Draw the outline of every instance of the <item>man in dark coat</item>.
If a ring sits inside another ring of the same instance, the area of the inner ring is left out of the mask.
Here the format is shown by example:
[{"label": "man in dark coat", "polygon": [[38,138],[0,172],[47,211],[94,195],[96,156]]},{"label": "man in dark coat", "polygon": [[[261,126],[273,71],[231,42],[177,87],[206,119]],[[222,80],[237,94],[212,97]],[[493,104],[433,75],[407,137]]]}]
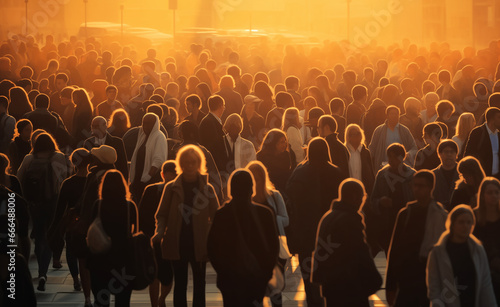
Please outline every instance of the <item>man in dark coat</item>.
[{"label": "man in dark coat", "polygon": [[470,133],[467,143],[465,145],[465,156],[472,156],[478,159],[482,166],[484,171],[487,176],[493,176],[499,178],[500,172],[500,151],[499,147],[500,141],[500,135],[498,132],[498,127],[500,127],[500,109],[493,107],[489,107],[486,112],[486,123],[473,129]]},{"label": "man in dark coat", "polygon": [[287,232],[289,249],[292,254],[298,254],[302,276],[304,282],[307,301],[308,306],[323,306],[323,300],[320,294],[320,287],[310,282],[310,260],[314,249],[317,227],[322,216],[329,210],[331,203],[338,195],[338,188],[341,182],[346,178],[338,167],[331,163],[328,145],[324,139],[317,137],[311,140],[308,147],[307,160],[301,163],[293,172],[287,184],[286,191],[288,198],[287,206],[290,222]]},{"label": "man in dark coat", "polygon": [[218,168],[221,173],[226,171],[226,159],[227,161],[224,139],[225,134],[222,127],[221,118],[225,108],[225,101],[221,96],[215,95],[208,98],[209,112],[202,120],[199,127],[200,143],[209,150],[213,157]]},{"label": "man in dark coat", "polygon": [[93,120],[91,124],[91,130],[93,136],[85,140],[83,147],[90,151],[93,148],[98,147],[102,145],[107,145],[115,149],[117,155],[117,159],[115,163],[116,169],[120,171],[126,180],[128,180],[128,170],[127,157],[123,141],[119,138],[111,135],[107,132],[107,123],[105,118],[100,116],[96,116]]},{"label": "man in dark coat", "polygon": [[350,155],[348,149],[338,140],[337,127],[337,123],[335,119],[330,115],[324,115],[319,118],[318,124],[318,129],[319,135],[325,139],[328,144],[330,151],[331,162],[340,168],[345,178],[349,177],[349,159]]},{"label": "man in dark coat", "polygon": [[450,203],[452,194],[455,188],[455,184],[459,179],[459,174],[457,170],[457,165],[458,145],[452,140],[442,140],[437,149],[441,163],[438,167],[432,170],[436,178],[435,188],[433,192],[433,198],[440,203],[449,211],[451,211]]},{"label": "man in dark coat", "polygon": [[220,91],[214,94],[220,96],[224,99],[225,103],[225,109],[222,115],[221,119],[224,123],[227,117],[231,114],[235,113],[239,114],[243,106],[243,101],[242,97],[238,92],[234,90],[235,88],[235,81],[232,76],[227,75],[222,77],[219,83],[220,87]]},{"label": "man in dark coat", "polygon": [[252,202],[253,186],[252,176],[248,171],[240,169],[234,172],[229,181],[232,200],[219,209],[216,213],[209,233],[207,242],[208,256],[217,274],[217,285],[223,296],[224,306],[240,306],[244,307],[261,306],[263,301],[267,285],[273,274],[273,270],[277,262],[280,249],[276,224],[273,212],[267,207]]},{"label": "man in dark coat", "polygon": [[56,117],[50,113],[48,109],[50,106],[50,101],[49,97],[45,94],[39,94],[35,100],[35,110],[25,114],[24,118],[30,120],[33,125],[33,130],[42,129],[48,132],[53,136],[54,136],[58,127],[58,121]]},{"label": "man in dark coat", "polygon": [[313,261],[312,280],[322,285],[322,295],[326,300],[327,306],[370,306],[368,297],[379,289],[383,281],[377,270],[365,239],[364,223],[360,208],[366,199],[366,193],[362,183],[356,179],[348,179],[343,181],[340,187],[340,199],[333,202],[331,209],[325,214],[319,224]]}]

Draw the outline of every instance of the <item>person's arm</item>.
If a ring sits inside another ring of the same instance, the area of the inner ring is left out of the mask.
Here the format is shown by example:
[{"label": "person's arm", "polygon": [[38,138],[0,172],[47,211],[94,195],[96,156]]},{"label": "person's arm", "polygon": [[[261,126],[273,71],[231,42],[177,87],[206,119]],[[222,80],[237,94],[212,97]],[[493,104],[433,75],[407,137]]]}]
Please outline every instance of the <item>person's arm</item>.
[{"label": "person's arm", "polygon": [[24,175],[30,164],[33,159],[33,155],[29,154],[25,156],[18,170],[17,175],[18,178],[22,185],[24,179]]},{"label": "person's arm", "polygon": [[477,247],[479,255],[478,256],[481,268],[481,272],[479,272],[481,281],[480,282],[481,286],[478,294],[479,296],[480,306],[498,306],[496,301],[495,294],[493,288],[490,270],[489,268],[488,259],[485,251],[483,246],[479,245]]},{"label": "person's arm", "polygon": [[153,243],[160,242],[165,232],[167,225],[168,218],[171,202],[172,197],[171,184],[167,184],[164,189],[161,197],[160,204],[158,208],[155,216],[156,224],[155,233],[151,240]]},{"label": "person's arm", "polygon": [[432,306],[441,306],[442,303],[441,298],[442,288],[441,281],[441,277],[439,273],[438,262],[435,247],[430,253],[428,258],[426,274],[427,291],[427,295]]},{"label": "person's arm", "polygon": [[297,128],[293,127],[289,127],[286,132],[288,137],[290,146],[291,148],[295,154],[297,162],[301,162],[304,158],[305,152],[304,154],[304,149],[302,148],[303,140],[302,142],[302,137],[299,130]]},{"label": "person's arm", "polygon": [[277,211],[276,217],[278,222],[279,232],[283,232],[284,234],[284,228],[288,226],[289,224],[289,219],[285,204],[282,196],[280,192],[278,191],[272,191],[273,195],[273,200],[275,201],[276,209],[276,213]]},{"label": "person's arm", "polygon": [[400,265],[401,257],[401,242],[404,238],[402,237],[402,233],[404,229],[404,222],[406,219],[407,213],[405,208],[398,213],[391,241],[387,258],[386,279],[386,295],[389,306],[393,306],[395,302],[396,294],[398,289]]}]

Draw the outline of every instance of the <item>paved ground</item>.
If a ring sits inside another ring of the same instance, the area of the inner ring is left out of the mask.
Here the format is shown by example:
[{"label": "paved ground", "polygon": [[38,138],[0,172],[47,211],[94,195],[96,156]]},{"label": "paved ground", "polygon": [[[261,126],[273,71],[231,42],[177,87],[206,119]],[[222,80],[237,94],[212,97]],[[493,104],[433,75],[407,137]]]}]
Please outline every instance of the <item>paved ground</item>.
[{"label": "paved ground", "polygon": [[[73,286],[73,281],[69,272],[63,252],[63,268],[57,270],[50,268],[45,292],[41,292],[36,289],[38,283],[38,279],[34,277],[33,282],[38,302],[38,306],[57,306],[66,307],[83,306],[84,298],[82,292],[74,291]],[[289,307],[294,306],[306,306],[304,288],[299,269],[297,267],[298,263],[295,256],[288,267],[286,274],[286,287],[283,293],[283,306]],[[208,263],[206,277],[206,302],[207,307],[223,306],[222,301],[222,297],[216,286],[216,273]],[[150,306],[149,299],[148,289],[140,291],[134,291],[132,295],[131,306]],[[385,302],[385,292],[382,290],[371,297],[371,304],[376,307],[387,306]],[[384,255],[379,254],[375,261],[380,272],[384,277],[386,264]],[[29,265],[32,276],[37,277],[37,265],[36,260],[32,254]],[[190,301],[192,297],[192,285],[191,280],[188,287],[188,300]],[[172,306],[173,295],[172,291],[167,298],[167,306]]]}]

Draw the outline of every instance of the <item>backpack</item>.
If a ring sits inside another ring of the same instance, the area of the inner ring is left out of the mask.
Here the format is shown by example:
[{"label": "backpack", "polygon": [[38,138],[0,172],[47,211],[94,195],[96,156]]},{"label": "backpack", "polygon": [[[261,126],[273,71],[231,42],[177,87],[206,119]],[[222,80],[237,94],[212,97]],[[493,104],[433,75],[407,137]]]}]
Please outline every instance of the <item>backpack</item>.
[{"label": "backpack", "polygon": [[22,187],[25,199],[31,203],[41,204],[53,201],[57,198],[57,190],[53,174],[53,170],[51,161],[54,154],[50,154],[49,158],[40,158],[35,155],[26,172],[23,177]]}]

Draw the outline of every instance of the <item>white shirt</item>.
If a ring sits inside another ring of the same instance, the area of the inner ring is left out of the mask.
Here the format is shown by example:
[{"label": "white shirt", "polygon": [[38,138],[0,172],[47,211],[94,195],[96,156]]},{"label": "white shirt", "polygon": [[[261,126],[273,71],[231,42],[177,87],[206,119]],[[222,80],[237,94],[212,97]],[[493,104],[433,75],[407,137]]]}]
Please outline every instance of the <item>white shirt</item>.
[{"label": "white shirt", "polygon": [[106,133],[102,139],[100,139],[97,137],[95,137],[95,144],[101,146],[101,145],[105,145],[106,140],[107,136]]},{"label": "white shirt", "polygon": [[498,174],[499,170],[499,159],[498,154],[499,150],[498,131],[498,129],[495,129],[495,131],[491,131],[487,124],[484,126],[486,126],[490,139],[492,150],[493,159],[492,162],[492,175],[494,175]]},{"label": "white shirt", "polygon": [[349,169],[350,177],[357,179],[361,181],[362,179],[362,167],[361,154],[362,144],[359,145],[357,149],[354,149],[351,144],[347,144],[347,148],[350,154],[349,162]]},{"label": "white shirt", "polygon": [[290,147],[293,151],[295,154],[297,164],[303,161],[305,157],[305,153],[303,147],[302,149],[303,141],[302,136],[299,129],[293,126],[291,126],[287,129],[286,133]]},{"label": "white shirt", "polygon": [[[246,167],[249,162],[256,160],[256,153],[255,148],[252,142],[243,138],[240,136],[237,137],[236,141],[233,142],[229,135],[227,133],[225,136],[227,143],[225,144],[229,144],[231,151],[234,151],[234,159],[235,169],[242,168]],[[228,156],[230,153],[228,148],[226,148]]]}]

